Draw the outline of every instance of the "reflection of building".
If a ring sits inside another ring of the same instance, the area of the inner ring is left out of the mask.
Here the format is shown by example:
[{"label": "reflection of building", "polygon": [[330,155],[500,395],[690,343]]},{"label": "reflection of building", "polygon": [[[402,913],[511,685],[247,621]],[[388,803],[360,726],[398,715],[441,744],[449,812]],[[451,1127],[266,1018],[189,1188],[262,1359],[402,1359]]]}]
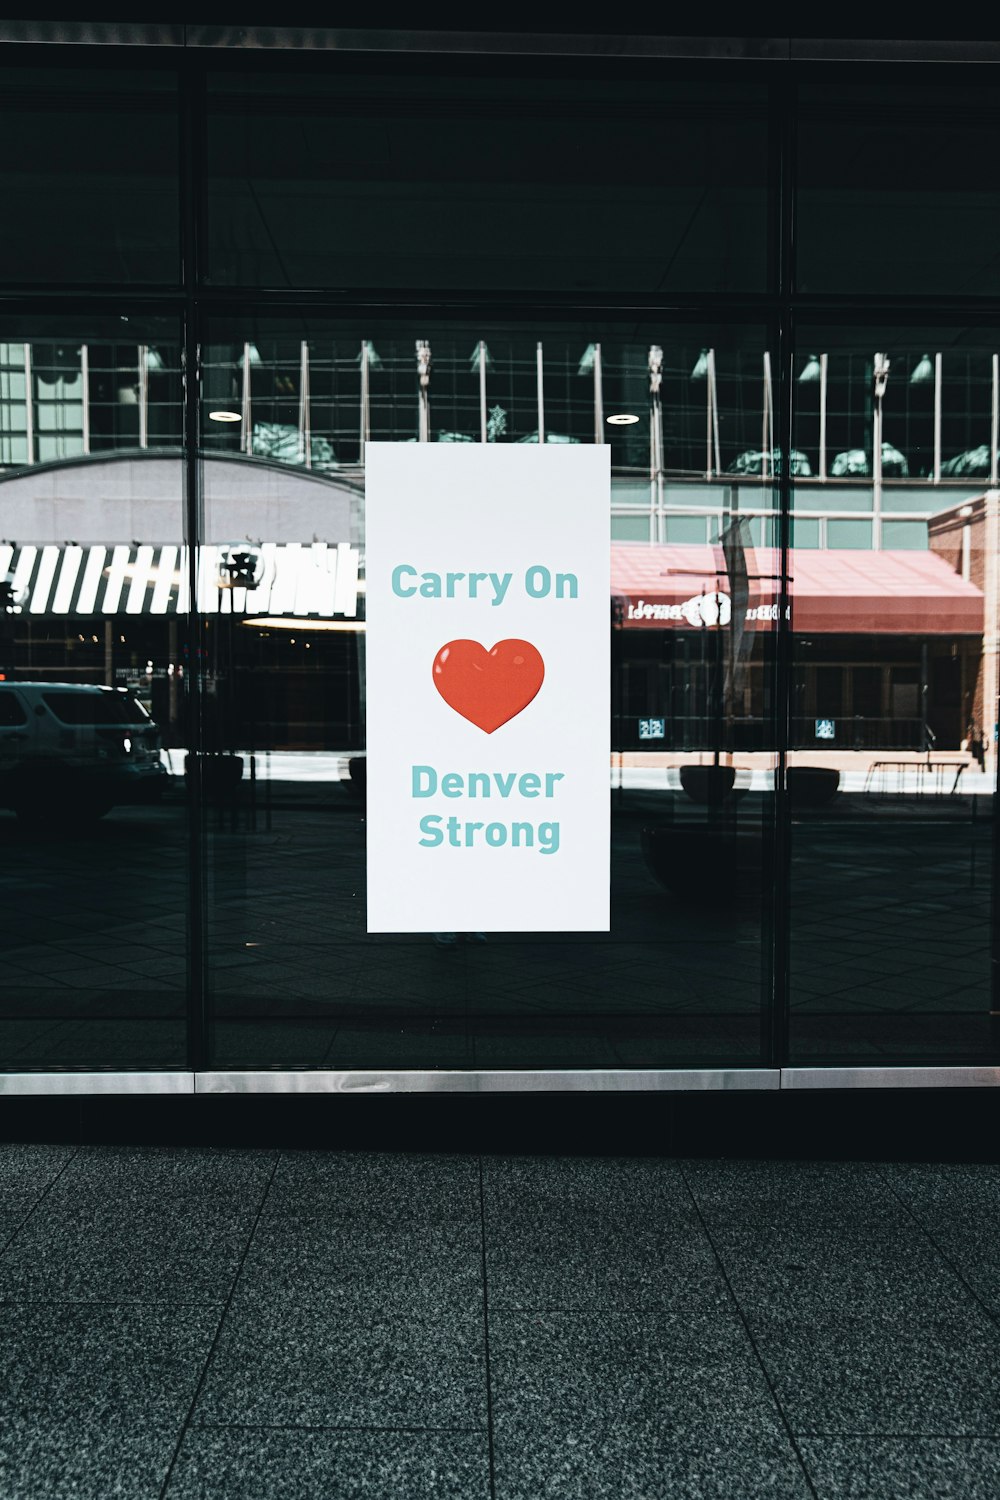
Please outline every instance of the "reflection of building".
[{"label": "reflection of building", "polygon": [[[209,345],[204,359],[202,447],[211,456],[251,459],[358,485],[363,477],[363,441],[502,441],[607,442],[613,451],[612,535],[620,541],[711,542],[721,509],[738,508],[751,516],[756,544],[768,544],[783,459],[773,441],[773,386],[766,351],[733,346],[700,352],[688,332],[656,334],[662,361],[653,400],[647,343],[614,339],[584,345],[580,339],[491,334],[487,342],[429,328],[432,363],[422,378],[414,340],[392,336]],[[796,436],[791,458],[796,548],[926,549],[928,518],[950,502],[974,496],[989,479],[995,371],[991,355],[955,350],[932,360],[910,354],[891,358],[881,413],[883,437],[879,483],[874,482],[873,354],[841,350],[804,360],[796,385]],[[112,453],[180,451],[182,409],[180,352],[176,345],[34,342],[0,344],[0,470]],[[604,416],[620,410],[637,416],[632,426],[608,426]]]},{"label": "reflection of building", "polygon": [[[146,701],[171,746],[184,743],[182,683],[194,650],[200,650],[206,689],[207,735],[236,744],[325,749],[361,744],[358,659],[359,605],[356,493],[339,483],[263,463],[212,457],[203,464],[207,539],[193,560],[182,541],[182,464],[180,458],[119,456],[28,468],[0,482],[5,524],[17,541],[0,542],[0,579],[6,580],[7,605],[0,616],[0,670],[9,676],[130,686]],[[192,640],[190,625],[192,584],[201,621],[202,643]]]},{"label": "reflection of building", "polygon": [[[957,574],[944,559],[927,552],[793,551],[789,563],[795,669],[791,722],[791,747],[808,748],[816,743],[818,719],[829,747],[848,750],[958,748],[965,733],[976,683],[983,631],[983,592],[974,580]],[[672,730],[664,749],[709,749],[715,734],[712,685],[720,669],[720,634],[728,624],[728,583],[721,548],[613,545],[612,583],[620,629],[620,743],[625,749],[639,742],[638,718],[662,714]],[[758,548],[745,623],[755,642],[733,712],[732,749],[771,749],[773,733],[767,685],[777,613],[779,554]],[[724,609],[713,603],[718,592],[724,596]]]},{"label": "reflection of building", "polygon": [[[351,748],[363,743],[357,634],[359,542],[363,532],[363,474],[313,471],[262,458],[219,455],[203,461],[206,543],[199,549],[196,586],[209,642],[208,694],[228,693],[229,736],[284,747]],[[169,739],[181,742],[176,673],[184,669],[190,586],[187,549],[182,545],[181,461],[160,453],[132,451],[22,467],[1,479],[6,529],[18,540],[0,544],[0,570],[17,602],[0,627],[0,670],[143,688]],[[793,548],[790,565],[795,668],[792,687],[791,745],[809,749],[822,719],[825,739],[838,750],[957,748],[983,721],[984,500],[981,494],[931,518],[931,551]],[[714,684],[722,667],[713,636],[728,623],[728,586],[721,549],[707,545],[616,542],[612,581],[621,625],[615,711],[617,744],[626,749],[639,739],[639,720],[662,716],[668,726],[662,748],[705,749],[718,736]],[[772,746],[770,683],[779,554],[759,546],[746,627],[755,640],[732,712],[731,743],[736,750]],[[751,535],[761,536],[761,518],[749,509],[746,478],[738,485],[683,483],[702,500],[701,537],[717,535],[720,512],[746,505]],[[254,655],[252,637],[269,645]],[[330,678],[317,694],[318,673]]]},{"label": "reflection of building", "polygon": [[996,748],[996,732],[986,705],[996,702],[998,689],[997,624],[1000,613],[1000,579],[997,572],[997,520],[998,492],[988,490],[973,499],[945,510],[932,518],[929,527],[929,545],[934,554],[946,561],[956,574],[983,593],[985,609],[982,634],[969,669],[969,680],[963,700],[968,738]]}]

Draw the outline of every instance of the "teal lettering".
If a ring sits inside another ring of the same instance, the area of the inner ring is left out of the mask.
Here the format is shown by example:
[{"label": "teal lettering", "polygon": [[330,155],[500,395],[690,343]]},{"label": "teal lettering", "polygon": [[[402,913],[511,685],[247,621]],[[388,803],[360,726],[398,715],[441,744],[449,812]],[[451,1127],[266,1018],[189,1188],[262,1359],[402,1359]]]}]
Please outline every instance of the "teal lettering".
[{"label": "teal lettering", "polygon": [[409,565],[399,565],[393,570],[391,584],[393,593],[399,597],[406,598],[413,597],[416,592],[415,587],[403,588],[403,582],[404,575],[411,575],[416,578],[416,569]]},{"label": "teal lettering", "polygon": [[441,819],[439,815],[426,815],[420,821],[420,832],[426,836],[418,841],[421,847],[438,847],[443,841],[443,833],[440,827]]},{"label": "teal lettering", "polygon": [[432,796],[437,788],[437,772],[429,766],[413,766],[411,770],[412,774],[412,788],[411,795],[415,798]]},{"label": "teal lettering", "polygon": [[538,829],[540,852],[546,854],[558,852],[560,841],[560,826],[558,822],[547,822],[539,825]]},{"label": "teal lettering", "polygon": [[463,789],[463,777],[456,773],[448,773],[441,778],[441,791],[444,796],[451,798],[461,797]]},{"label": "teal lettering", "polygon": [[551,575],[548,569],[541,565],[534,565],[527,570],[525,577],[525,590],[530,598],[544,598],[551,592]]},{"label": "teal lettering", "polygon": [[512,579],[512,573],[507,573],[500,575],[491,572],[489,576],[493,585],[495,598],[491,601],[494,607],[502,604]]}]

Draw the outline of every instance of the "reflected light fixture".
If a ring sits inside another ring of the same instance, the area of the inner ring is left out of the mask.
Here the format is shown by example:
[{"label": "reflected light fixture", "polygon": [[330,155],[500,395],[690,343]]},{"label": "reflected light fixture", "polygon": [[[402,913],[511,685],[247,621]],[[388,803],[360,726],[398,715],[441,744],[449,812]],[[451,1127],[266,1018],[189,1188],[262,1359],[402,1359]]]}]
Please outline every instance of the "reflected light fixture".
[{"label": "reflected light fixture", "polygon": [[930,382],[934,379],[934,368],[929,355],[924,353],[910,376],[910,384],[918,384]]},{"label": "reflected light fixture", "polygon": [[815,353],[809,355],[807,362],[799,377],[800,383],[814,382],[819,380],[821,376],[821,367],[819,359]]},{"label": "reflected light fixture", "polygon": [[694,367],[689,378],[693,381],[707,378],[708,372],[708,347],[702,349]]},{"label": "reflected light fixture", "polygon": [[622,426],[634,425],[640,421],[640,417],[636,414],[622,413],[618,413],[607,416],[606,421],[609,425]]},{"label": "reflected light fixture", "polygon": [[242,419],[241,414],[234,411],[221,409],[208,412],[209,419],[218,422],[239,423]]}]

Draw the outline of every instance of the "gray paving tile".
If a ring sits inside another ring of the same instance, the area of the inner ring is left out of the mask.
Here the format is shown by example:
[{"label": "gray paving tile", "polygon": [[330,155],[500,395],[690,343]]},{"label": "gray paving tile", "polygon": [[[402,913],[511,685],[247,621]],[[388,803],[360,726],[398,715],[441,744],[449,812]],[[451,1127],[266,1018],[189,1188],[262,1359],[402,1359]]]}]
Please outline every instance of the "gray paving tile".
[{"label": "gray paving tile", "polygon": [[58,1145],[8,1143],[0,1143],[0,1190],[41,1191],[56,1177],[73,1155],[75,1147]]},{"label": "gray paving tile", "polygon": [[287,1152],[280,1158],[265,1205],[264,1215],[267,1219],[287,1211],[323,1213],[348,1217],[372,1214],[407,1221],[454,1218],[481,1220],[479,1170],[477,1157],[393,1152],[300,1152]]},{"label": "gray paving tile", "polygon": [[902,1439],[803,1438],[799,1445],[818,1500],[912,1500],[993,1500],[1000,1491],[1000,1441],[993,1439],[926,1437],[909,1437]]},{"label": "gray paving tile", "polygon": [[377,1308],[353,1317],[337,1306],[321,1311],[284,1301],[276,1303],[238,1294],[229,1310],[195,1413],[199,1424],[217,1424],[478,1428],[486,1425],[485,1349],[482,1319],[443,1314],[434,1320],[385,1315]]},{"label": "gray paving tile", "polygon": [[360,1315],[373,1310],[430,1318],[454,1315],[481,1316],[483,1299],[481,1225],[473,1218],[423,1223],[415,1233],[411,1224],[379,1217],[348,1218],[290,1213],[259,1223],[240,1276],[240,1292],[273,1300],[282,1299],[319,1310],[338,1308]]},{"label": "gray paving tile", "polygon": [[954,1315],[916,1324],[907,1316],[856,1317],[844,1309],[818,1320],[749,1318],[755,1341],[793,1431],[804,1434],[843,1436],[927,1434],[1000,1436],[1000,1358],[995,1325],[982,1314]]},{"label": "gray paving tile", "polygon": [[694,1432],[681,1435],[621,1420],[589,1432],[563,1432],[555,1425],[512,1427],[497,1435],[494,1448],[498,1500],[544,1497],[548,1500],[684,1500],[741,1500],[765,1496],[773,1500],[809,1500],[810,1490],[793,1446],[784,1429],[776,1421],[763,1419],[752,1425],[734,1422],[725,1434],[706,1438]]},{"label": "gray paving tile", "polygon": [[995,1223],[1000,1211],[1000,1165],[972,1163],[900,1163],[880,1165],[879,1171],[891,1190],[922,1220],[939,1222],[942,1211],[953,1220],[967,1223],[979,1220]]},{"label": "gray paving tile", "polygon": [[710,1228],[728,1225],[751,1214],[756,1226],[789,1224],[838,1227],[859,1215],[868,1224],[903,1224],[907,1216],[873,1164],[852,1162],[808,1162],[707,1160],[681,1162],[682,1171]]},{"label": "gray paving tile", "polygon": [[166,1494],[168,1500],[204,1500],[224,1496],[226,1500],[329,1500],[452,1500],[487,1500],[490,1494],[488,1449],[485,1433],[305,1431],[246,1428],[209,1429],[192,1427],[187,1433]]},{"label": "gray paving tile", "polygon": [[15,1417],[0,1428],[0,1493],[12,1500],[37,1500],[82,1500],[86,1497],[112,1497],[116,1500],[157,1500],[177,1443],[179,1425],[124,1428],[96,1422],[21,1420]]},{"label": "gray paving tile", "polygon": [[749,1315],[771,1319],[824,1318],[842,1311],[858,1316],[905,1315],[914,1319],[932,1319],[941,1314],[973,1312],[974,1302],[968,1291],[916,1225],[904,1223],[883,1228],[855,1224],[817,1228],[759,1222],[751,1212],[743,1221],[713,1228],[713,1241],[740,1306]]},{"label": "gray paving tile", "polygon": [[39,1201],[40,1193],[28,1192],[11,1192],[0,1190],[0,1253],[4,1249],[24,1224],[28,1217]]},{"label": "gray paving tile", "polygon": [[707,1238],[693,1214],[652,1229],[639,1229],[613,1215],[578,1209],[568,1211],[557,1208],[540,1213],[489,1214],[486,1227],[487,1281],[491,1308],[597,1311],[606,1308],[676,1308],[703,1303],[705,1296],[724,1292],[724,1281]]},{"label": "gray paving tile", "polygon": [[34,1424],[40,1431],[60,1423],[94,1424],[117,1428],[174,1425],[176,1432],[188,1411],[222,1310],[173,1304],[155,1306],[35,1304],[1,1302],[0,1317],[0,1431],[8,1423]]},{"label": "gray paving tile", "polygon": [[748,1339],[727,1297],[707,1295],[700,1309],[678,1313],[611,1311],[600,1314],[495,1311],[490,1315],[490,1360],[495,1433],[510,1443],[526,1424],[567,1437],[588,1437],[621,1424],[655,1433],[696,1432],[701,1439],[712,1439],[733,1422],[775,1421],[778,1413]]},{"label": "gray paving tile", "polygon": [[607,1217],[629,1214],[648,1224],[652,1216],[691,1210],[691,1197],[674,1163],[662,1158],[503,1156],[486,1156],[483,1160],[484,1193],[488,1212],[504,1213],[535,1208],[544,1211],[552,1207],[591,1209]]},{"label": "gray paving tile", "polygon": [[76,1196],[93,1192],[119,1200],[123,1196],[211,1193],[236,1194],[259,1202],[277,1156],[277,1151],[218,1148],[103,1145],[82,1147],[60,1181],[59,1192]]},{"label": "gray paving tile", "polygon": [[49,1196],[35,1210],[0,1258],[0,1296],[21,1301],[58,1300],[62,1301],[221,1302],[228,1295],[252,1229],[256,1204],[199,1195],[175,1195],[159,1200],[149,1195],[116,1199],[95,1192],[83,1198]]}]

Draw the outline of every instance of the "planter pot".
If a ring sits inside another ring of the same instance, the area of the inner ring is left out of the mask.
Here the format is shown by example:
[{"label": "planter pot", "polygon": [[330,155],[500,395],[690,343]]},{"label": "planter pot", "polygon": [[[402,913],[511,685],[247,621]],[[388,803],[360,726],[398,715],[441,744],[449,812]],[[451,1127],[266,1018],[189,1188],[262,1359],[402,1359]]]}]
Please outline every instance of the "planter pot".
[{"label": "planter pot", "polygon": [[786,783],[792,806],[818,806],[830,801],[837,793],[840,782],[840,774],[838,770],[824,767],[792,766],[786,770]]},{"label": "planter pot", "polygon": [[733,790],[736,776],[735,767],[722,765],[685,765],[680,768],[680,780],[682,788],[691,800],[701,805],[720,805]]},{"label": "planter pot", "polygon": [[[234,755],[208,755],[202,757],[200,765],[202,793],[207,801],[228,801],[235,797],[243,776],[244,762],[242,757]],[[190,755],[185,760],[185,775],[189,775]]]},{"label": "planter pot", "polygon": [[765,850],[763,836],[755,830],[718,829],[703,825],[662,825],[643,828],[641,837],[644,859],[650,872],[662,887],[678,897],[701,903],[731,902],[740,896],[759,894],[762,888]]}]

